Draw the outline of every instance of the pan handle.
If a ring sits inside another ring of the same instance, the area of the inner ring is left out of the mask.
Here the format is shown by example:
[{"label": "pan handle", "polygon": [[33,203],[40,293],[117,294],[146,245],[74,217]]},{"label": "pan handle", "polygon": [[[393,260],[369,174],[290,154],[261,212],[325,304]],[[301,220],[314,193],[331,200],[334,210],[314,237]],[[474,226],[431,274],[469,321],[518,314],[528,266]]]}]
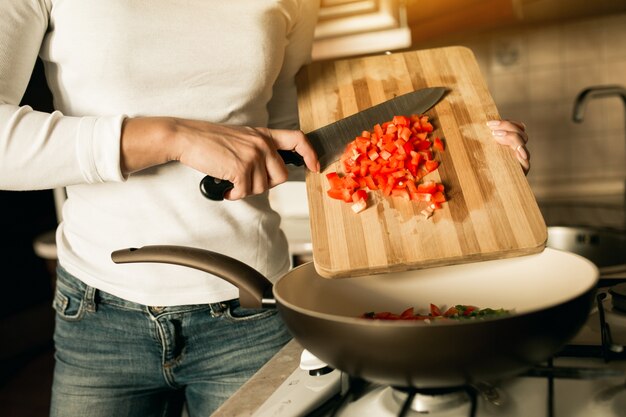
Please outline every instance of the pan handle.
[{"label": "pan handle", "polygon": [[238,287],[239,293],[240,305],[245,308],[253,308],[272,307],[276,304],[272,292],[272,283],[263,275],[253,268],[235,259],[225,255],[202,249],[182,246],[168,245],[152,245],[139,248],[128,248],[115,251],[111,254],[111,258],[116,264],[145,262],[156,263],[164,263],[185,266],[204,271],[217,276]]}]

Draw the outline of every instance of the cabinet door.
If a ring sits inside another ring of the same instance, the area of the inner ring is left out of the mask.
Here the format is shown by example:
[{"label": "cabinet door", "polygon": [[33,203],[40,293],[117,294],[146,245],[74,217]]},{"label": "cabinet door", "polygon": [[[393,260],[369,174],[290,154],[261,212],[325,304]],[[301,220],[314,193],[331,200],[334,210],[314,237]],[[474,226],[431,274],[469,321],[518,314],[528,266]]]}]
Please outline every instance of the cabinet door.
[{"label": "cabinet door", "polygon": [[400,0],[322,0],[318,24],[315,33],[315,40],[313,48],[313,60],[320,60],[375,53],[390,50],[406,48],[411,45],[411,37],[406,18],[406,8]]},{"label": "cabinet door", "polygon": [[425,45],[447,43],[451,39],[457,40],[461,35],[519,24],[520,17],[519,0],[447,0],[427,1],[409,0],[407,4],[408,12],[408,23],[411,30],[413,45],[420,50]]}]

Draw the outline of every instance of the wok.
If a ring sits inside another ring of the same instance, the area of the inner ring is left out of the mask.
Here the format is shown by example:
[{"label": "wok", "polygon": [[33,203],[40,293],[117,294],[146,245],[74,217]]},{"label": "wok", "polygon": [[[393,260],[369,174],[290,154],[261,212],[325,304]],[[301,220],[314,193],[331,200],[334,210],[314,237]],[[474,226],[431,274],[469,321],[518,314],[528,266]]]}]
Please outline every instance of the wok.
[{"label": "wok", "polygon": [[[480,381],[492,381],[517,374],[549,358],[577,333],[588,318],[599,273],[594,264],[579,255],[548,248],[541,253],[528,256],[402,272],[340,279],[326,279],[317,274],[312,262],[293,269],[279,279],[275,285],[251,267],[223,255],[198,249],[178,246],[147,246],[142,248],[115,251],[112,255],[113,262],[162,262],[188,266],[217,275],[239,287],[241,304],[246,307],[257,307],[275,304],[292,334],[301,345],[324,362],[351,375],[385,385],[422,388],[454,387]],[[438,305],[468,304],[483,307],[514,309],[513,315],[484,320],[416,322],[367,320],[359,318],[362,313],[372,311],[401,311],[408,307],[427,308],[431,302]]]}]

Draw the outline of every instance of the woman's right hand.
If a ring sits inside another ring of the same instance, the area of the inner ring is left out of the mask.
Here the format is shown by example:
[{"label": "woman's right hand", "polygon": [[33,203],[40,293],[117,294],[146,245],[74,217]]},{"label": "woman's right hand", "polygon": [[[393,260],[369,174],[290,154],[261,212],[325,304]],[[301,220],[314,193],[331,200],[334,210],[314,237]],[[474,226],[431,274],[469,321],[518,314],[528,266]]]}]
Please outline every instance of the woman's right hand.
[{"label": "woman's right hand", "polygon": [[318,173],[319,165],[316,154],[304,134],[298,130],[288,130],[226,125],[187,119],[159,117],[147,117],[143,118],[128,118],[123,124],[121,146],[121,168],[125,175],[156,165],[172,161],[178,161],[207,175],[232,182],[235,187],[224,196],[230,200],[237,200],[253,194],[259,194],[287,180],[287,169],[276,150],[293,150],[302,156],[308,169]]}]

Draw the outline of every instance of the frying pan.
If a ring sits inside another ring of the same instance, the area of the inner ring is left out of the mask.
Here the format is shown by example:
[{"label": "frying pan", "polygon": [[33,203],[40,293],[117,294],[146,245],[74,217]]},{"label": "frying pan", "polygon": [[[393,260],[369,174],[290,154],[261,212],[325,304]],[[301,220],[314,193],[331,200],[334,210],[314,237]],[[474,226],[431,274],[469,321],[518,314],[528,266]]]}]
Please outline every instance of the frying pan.
[{"label": "frying pan", "polygon": [[[405,387],[428,388],[454,387],[480,381],[491,381],[515,375],[549,358],[577,333],[587,319],[598,279],[597,266],[579,255],[548,248],[541,253],[528,256],[402,272],[340,279],[326,279],[316,273],[312,262],[293,269],[279,279],[273,287],[270,281],[251,267],[223,255],[199,249],[177,246],[147,246],[139,249],[125,249],[113,252],[112,258],[115,263],[142,262],[164,262],[192,267],[217,275],[239,287],[241,304],[245,307],[276,306],[289,329],[301,345],[324,362],[351,375],[381,384]],[[415,322],[366,320],[357,317],[372,310],[399,312],[410,306],[427,309],[430,303],[446,306],[466,304],[482,307],[513,309],[515,313],[503,317],[481,320]]]}]

